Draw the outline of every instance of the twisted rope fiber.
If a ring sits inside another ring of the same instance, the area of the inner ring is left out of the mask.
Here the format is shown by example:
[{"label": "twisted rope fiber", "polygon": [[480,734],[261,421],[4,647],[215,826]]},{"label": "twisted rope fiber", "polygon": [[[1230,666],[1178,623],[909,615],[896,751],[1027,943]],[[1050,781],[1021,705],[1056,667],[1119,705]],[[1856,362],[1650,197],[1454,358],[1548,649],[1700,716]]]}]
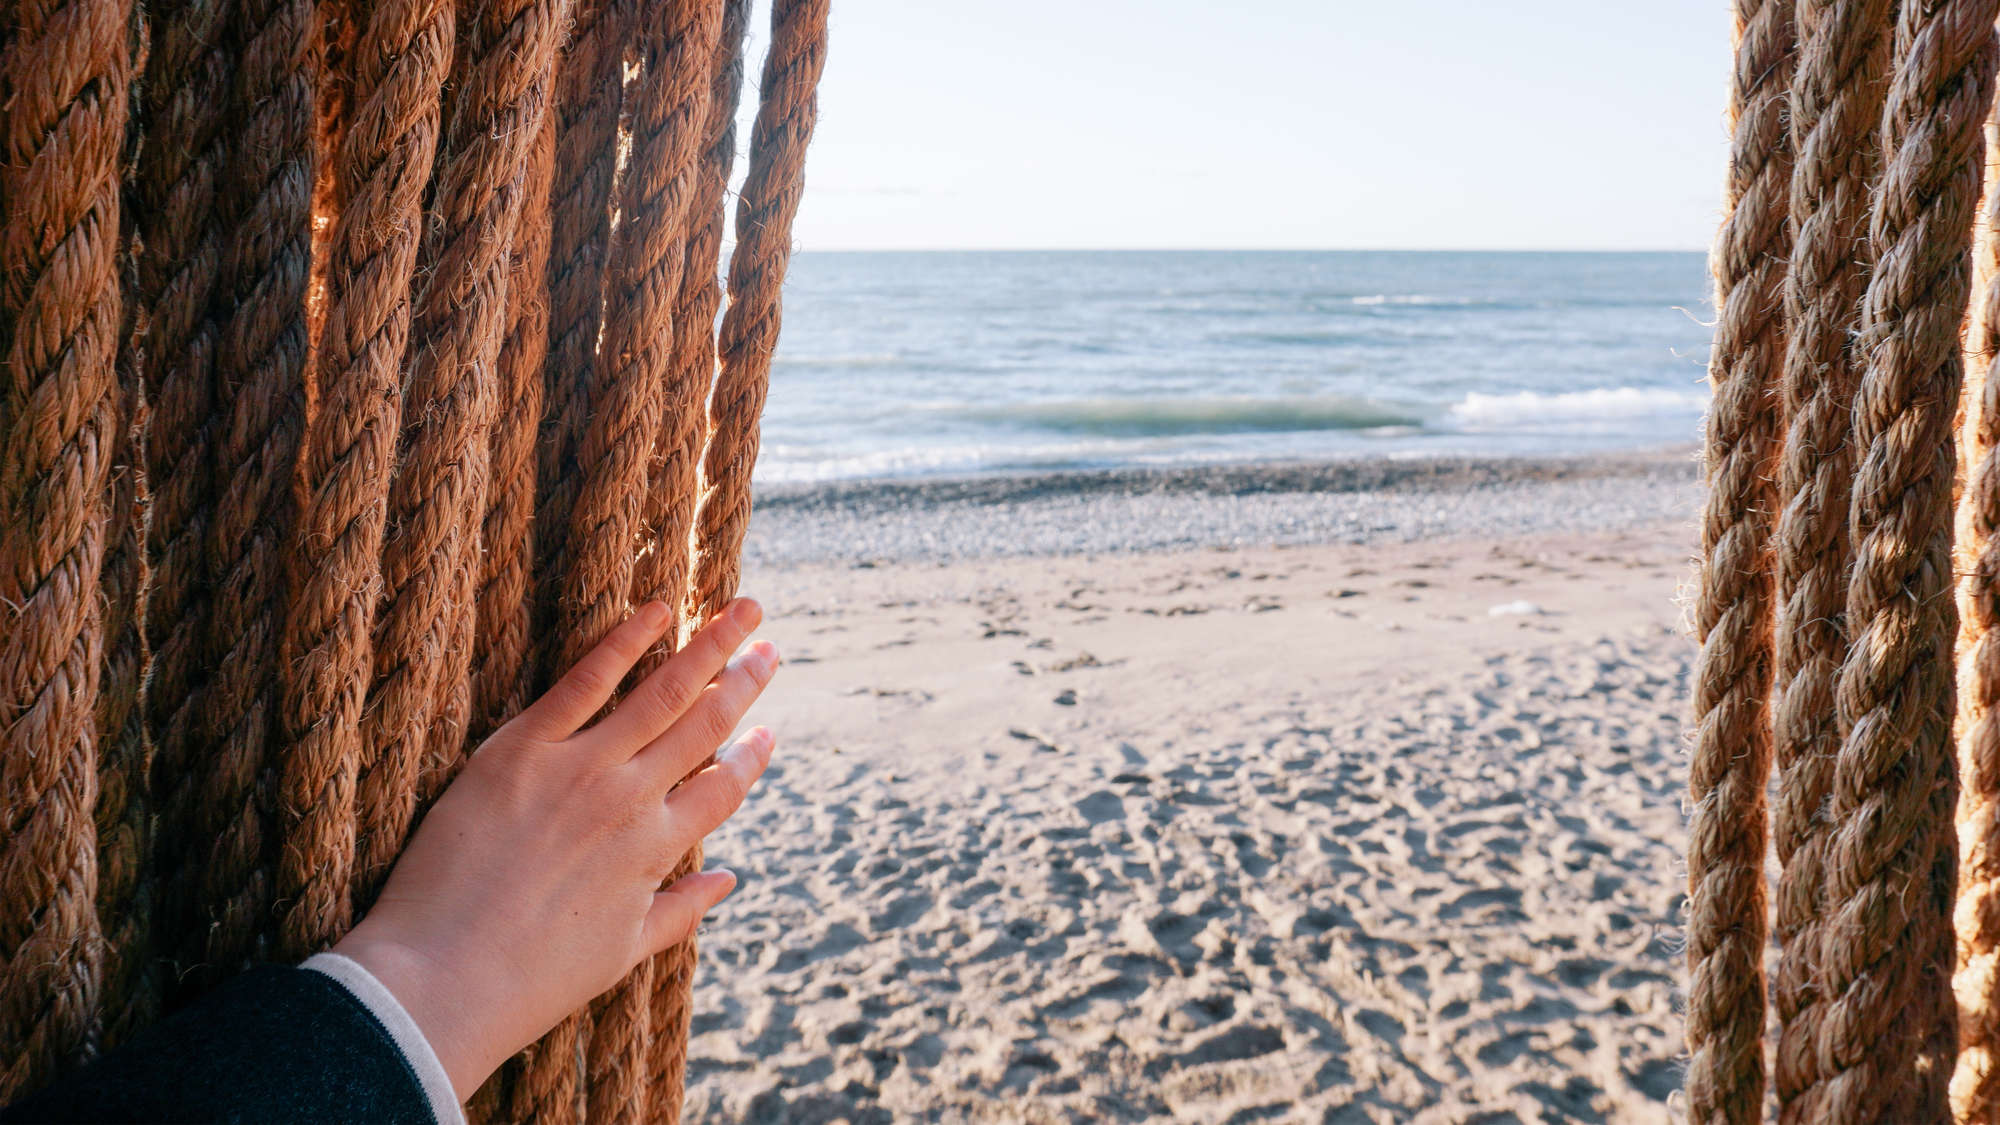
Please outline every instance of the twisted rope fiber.
[{"label": "twisted rope fiber", "polygon": [[1955,414],[1961,376],[1959,329],[1969,289],[1969,241],[1983,161],[1980,130],[1994,91],[1993,0],[1929,0],[1905,4],[1897,20],[1894,69],[1883,118],[1884,171],[1874,194],[1869,238],[1876,264],[1864,296],[1861,347],[1869,359],[1854,409],[1855,445],[1861,450],[1850,511],[1856,554],[1846,604],[1854,645],[1842,669],[1837,701],[1847,733],[1836,764],[1831,816],[1836,830],[1826,857],[1827,916],[1818,965],[1827,1007],[1819,1038],[1826,1114],[1837,1121],[1942,1119],[1951,1042],[1957,1032],[1950,997],[1950,906],[1956,850],[1949,846],[1950,804],[1956,797],[1951,757],[1953,600],[1948,595]]},{"label": "twisted rope fiber", "polygon": [[[684,601],[691,562],[690,538],[707,399],[716,366],[714,326],[720,307],[719,257],[727,216],[727,187],[736,152],[735,118],[744,78],[742,50],[749,14],[748,0],[726,0],[713,66],[703,160],[686,221],[683,274],[674,312],[675,333],[668,413],[649,468],[648,526],[652,529],[650,551],[640,557],[635,575],[634,602],[658,599],[678,609]],[[654,1031],[648,1048],[649,1120],[671,1119],[680,1112],[684,1074],[684,1047],[662,1031],[674,1027],[677,1006],[691,985],[692,943],[685,950],[661,952],[653,961],[654,982],[648,1018]],[[635,677],[647,676],[677,648],[679,629],[674,629],[635,669]]]},{"label": "twisted rope fiber", "polygon": [[450,62],[453,16],[444,0],[381,0],[364,15],[353,55],[353,116],[335,160],[336,194],[345,202],[329,241],[327,318],[316,360],[318,402],[304,434],[299,461],[300,510],[282,662],[286,748],[278,801],[286,836],[278,870],[281,951],[288,957],[309,954],[346,929],[350,918],[349,880],[354,868],[356,783],[361,764],[360,723],[372,666],[373,616],[381,582],[380,559],[392,459],[399,422],[399,371],[410,329],[409,285],[421,222],[421,205],[438,137],[440,88]]},{"label": "twisted rope fiber", "polygon": [[185,0],[157,6],[141,108],[145,122],[132,189],[138,245],[138,299],[144,308],[143,379],[148,412],[145,463],[150,496],[146,541],[150,584],[143,628],[152,660],[143,709],[154,749],[150,785],[155,816],[147,866],[155,901],[151,943],[156,952],[201,948],[192,892],[199,878],[192,830],[201,771],[195,766],[204,692],[210,597],[204,552],[217,486],[212,463],[214,375],[218,328],[212,306],[221,271],[224,225],[217,195],[230,157],[225,117],[235,66],[234,49],[225,32],[234,13],[232,0]]},{"label": "twisted rope fiber", "polygon": [[542,413],[542,367],[546,355],[548,311],[545,283],[549,246],[548,202],[555,158],[555,114],[545,114],[529,154],[507,292],[506,336],[498,357],[497,380],[499,407],[491,433],[487,505],[482,524],[483,567],[477,601],[478,621],[472,671],[474,724],[469,741],[476,744],[520,710],[527,700],[532,603],[528,584],[534,556],[533,512],[536,486],[536,445]]},{"label": "twisted rope fiber", "polygon": [[1986,125],[1987,155],[1986,196],[1975,246],[1975,283],[1965,348],[1968,379],[1960,428],[1963,486],[1957,516],[1953,569],[1959,577],[1960,659],[1958,753],[1962,786],[1959,805],[1959,893],[1954,912],[1958,964],[1954,979],[1960,1022],[1960,1051],[1950,1089],[1954,1110],[1962,1120],[1981,1120],[2000,1115],[2000,1073],[1995,1073],[2000,1049],[2000,859],[2000,713],[2000,631],[2000,543],[1993,534],[2000,525],[2000,385],[1992,368],[2000,343],[2000,213],[2000,180],[1995,174],[2000,117],[1990,115]]},{"label": "twisted rope fiber", "polygon": [[775,0],[772,11],[772,41],[764,65],[747,175],[739,194],[736,216],[736,240],[728,275],[728,305],[720,327],[717,347],[719,367],[708,413],[707,440],[701,467],[702,486],[695,522],[695,565],[688,618],[703,621],[733,597],[740,574],[741,547],[750,511],[750,474],[757,454],[758,426],[780,325],[782,284],[791,254],[791,228],[803,191],[804,160],[817,115],[816,87],[825,63],[828,0]]},{"label": "twisted rope fiber", "polygon": [[537,635],[544,638],[533,688],[543,690],[563,671],[556,633],[558,605],[566,596],[568,525],[581,481],[577,450],[589,405],[588,393],[602,325],[605,261],[609,246],[624,96],[625,44],[633,35],[636,11],[630,0],[580,0],[575,27],[558,71],[556,157],[550,204],[549,324],[544,366],[544,412],[537,467],[536,556],[543,587],[537,592]]},{"label": "twisted rope fiber", "polygon": [[1712,257],[1720,313],[1709,370],[1714,389],[1705,452],[1709,489],[1702,520],[1703,562],[1695,614],[1701,649],[1697,669],[1690,779],[1687,1044],[1691,1055],[1686,1080],[1691,1120],[1745,1122],[1759,1120],[1762,1108],[1766,895],[1762,867],[1766,845],[1765,787],[1772,753],[1768,711],[1773,658],[1770,538],[1779,442],[1778,394],[1785,347],[1781,289],[1791,236],[1787,224],[1791,152],[1783,114],[1795,51],[1791,5],[1783,0],[1737,0],[1736,48],[1729,108],[1733,129],[1724,221]]},{"label": "twisted rope fiber", "polygon": [[[699,169],[709,93],[709,67],[719,32],[720,0],[669,0],[644,9],[639,39],[641,72],[626,92],[631,154],[620,189],[621,221],[612,238],[606,265],[603,333],[587,392],[590,404],[577,450],[581,477],[569,521],[565,585],[558,612],[562,667],[575,663],[626,615],[629,605],[647,487],[647,463],[662,423],[672,356],[672,305],[679,292],[683,253],[680,237]],[[646,961],[592,1005],[586,1064],[589,1119],[620,1120],[644,1116],[647,1087],[643,1072],[652,986],[651,963]],[[523,1076],[531,1091],[545,1081],[538,1069]]]},{"label": "twisted rope fiber", "polygon": [[[804,161],[817,115],[816,89],[825,63],[828,0],[774,0],[770,47],[765,60],[747,175],[739,195],[736,217],[737,240],[728,275],[729,302],[718,335],[719,368],[710,404],[695,527],[695,564],[686,617],[704,621],[734,596],[740,575],[741,548],[750,513],[750,477],[757,453],[758,427],[780,324],[782,283],[791,255],[791,229],[803,190]],[[671,968],[654,1057],[664,1063],[656,1086],[673,1094],[669,1104],[654,1107],[663,1120],[678,1121],[691,1016],[690,991],[697,952],[693,937],[667,953]],[[703,858],[698,843],[669,878],[699,869]]]},{"label": "twisted rope fiber", "polygon": [[[582,0],[557,76],[557,149],[550,203],[550,254],[546,272],[549,300],[548,333],[543,372],[545,404],[538,448],[534,551],[540,582],[529,590],[535,635],[545,638],[527,671],[531,693],[545,688],[560,671],[555,649],[556,607],[562,589],[557,577],[566,574],[567,519],[576,491],[575,451],[587,402],[584,393],[601,325],[603,264],[609,237],[624,83],[624,42],[634,12],[620,0]],[[509,1093],[505,1116],[510,1120],[569,1119],[577,1113],[584,1014],[573,1014],[507,1064],[497,1082]]]},{"label": "twisted rope fiber", "polygon": [[[143,879],[149,813],[146,788],[148,741],[141,698],[148,659],[143,630],[147,579],[145,540],[146,482],[143,475],[145,404],[138,362],[140,339],[131,207],[121,206],[120,301],[122,320],[117,372],[115,445],[110,480],[106,556],[101,577],[105,643],[95,720],[99,760],[94,822],[98,872],[96,910],[104,944],[94,1047],[114,1046],[157,1012],[156,979],[147,942],[151,894]],[[128,168],[136,163],[137,127],[128,118],[124,161]],[[133,71],[142,72],[143,34],[135,45]]]},{"label": "twisted rope fiber", "polygon": [[[312,215],[311,276],[308,285],[308,373],[318,371],[318,353],[325,326],[328,303],[327,270],[331,260],[330,241],[345,200],[341,200],[335,160],[328,157],[341,149],[353,106],[350,59],[358,32],[352,3],[347,0],[322,0],[320,6],[322,59],[318,92],[315,150],[320,154],[316,170]],[[306,379],[306,415],[309,419],[317,409],[315,379]]]},{"label": "twisted rope fiber", "polygon": [[546,113],[550,75],[568,13],[567,0],[486,4],[462,31],[462,68],[454,86],[447,147],[436,176],[416,310],[419,344],[411,350],[404,388],[405,427],[390,496],[389,530],[382,565],[387,596],[377,622],[375,679],[367,722],[368,766],[359,777],[356,901],[368,903],[399,854],[419,805],[428,803],[458,766],[469,721],[480,527],[485,512],[497,358],[505,325],[507,282],[529,151]]},{"label": "twisted rope fiber", "polygon": [[[586,391],[601,325],[604,262],[610,233],[624,83],[624,49],[634,12],[627,0],[578,0],[573,29],[558,66],[556,81],[556,154],[550,198],[550,250],[546,273],[549,305],[548,340],[542,372],[544,403],[537,458],[534,550],[539,583],[530,589],[534,635],[543,638],[530,669],[531,693],[544,690],[562,670],[557,649],[558,608],[567,575],[567,526],[579,482],[576,449],[588,403]],[[579,1114],[580,1051],[588,1013],[568,1017],[509,1063],[499,1081],[509,1092],[505,1116],[514,1121],[569,1121]]]},{"label": "twisted rope fiber", "polygon": [[[727,217],[727,187],[736,151],[735,119],[744,77],[742,50],[749,14],[747,0],[726,0],[713,67],[703,163],[687,219],[682,284],[675,310],[676,333],[669,410],[649,471],[650,552],[641,556],[635,578],[635,600],[658,598],[678,608],[685,602],[692,563],[691,537],[706,409],[716,367],[715,325],[720,306],[719,256]],[[684,1093],[685,1037],[674,1032],[688,1002],[696,953],[693,940],[655,956],[648,1019],[652,1028],[648,1064],[648,1103],[655,1120],[679,1120]],[[648,675],[676,648],[682,629],[676,629],[634,669],[637,677]],[[691,855],[682,857],[669,878],[679,878],[701,866],[699,845]]]},{"label": "twisted rope fiber", "polygon": [[216,374],[218,386],[227,388],[214,448],[220,490],[211,520],[207,554],[213,594],[207,652],[212,671],[204,701],[204,757],[193,850],[199,861],[195,898],[202,930],[200,978],[232,973],[268,952],[272,898],[272,808],[277,742],[279,632],[286,605],[285,557],[293,532],[292,474],[298,458],[308,348],[306,300],[310,274],[320,28],[314,0],[243,0],[232,26],[240,42],[234,97],[242,112],[223,201],[231,228],[223,260],[225,284],[217,294],[223,323]]},{"label": "twisted rope fiber", "polygon": [[131,69],[132,6],[125,0],[78,0],[74,3],[22,7],[0,60],[0,228],[0,520],[0,762],[0,790],[8,794],[0,840],[0,1040],[10,1048],[0,1075],[0,1102],[32,1089],[77,1058],[92,1025],[102,949],[95,908],[96,876],[93,807],[98,769],[94,724],[104,625],[98,592],[106,535],[106,491],[115,420],[114,372],[122,328],[117,264],[120,227],[120,174]]},{"label": "twisted rope fiber", "polygon": [[1849,442],[1851,405],[1863,358],[1852,347],[1864,285],[1868,189],[1879,166],[1878,130],[1890,56],[1894,0],[1800,0],[1796,8],[1798,57],[1788,93],[1794,154],[1788,201],[1794,237],[1784,282],[1784,308],[1790,337],[1783,368],[1784,405],[1789,424],[1782,451],[1777,532],[1776,688],[1772,703],[1775,759],[1780,778],[1772,814],[1774,843],[1782,866],[1775,906],[1779,955],[1771,991],[1780,1026],[1773,1076],[1783,1121],[1817,1120],[1816,1099],[1800,1097],[1819,1081],[1816,1045],[1821,1010],[1815,980],[1825,850],[1832,830],[1824,815],[1841,736],[1834,699],[1839,666],[1847,650],[1844,585],[1849,556],[1846,527],[1853,462]]},{"label": "twisted rope fiber", "polygon": [[[679,609],[685,597],[692,560],[690,544],[707,401],[713,383],[716,361],[715,326],[721,305],[720,252],[727,220],[727,189],[736,154],[736,117],[744,76],[742,49],[749,13],[749,0],[724,0],[719,35],[710,73],[710,91],[701,158],[681,237],[682,260],[679,291],[675,296],[667,405],[647,469],[648,483],[642,549],[636,560],[632,601],[636,604],[658,598]],[[637,683],[662,665],[678,647],[680,630],[675,629],[641,659],[627,682]]]}]

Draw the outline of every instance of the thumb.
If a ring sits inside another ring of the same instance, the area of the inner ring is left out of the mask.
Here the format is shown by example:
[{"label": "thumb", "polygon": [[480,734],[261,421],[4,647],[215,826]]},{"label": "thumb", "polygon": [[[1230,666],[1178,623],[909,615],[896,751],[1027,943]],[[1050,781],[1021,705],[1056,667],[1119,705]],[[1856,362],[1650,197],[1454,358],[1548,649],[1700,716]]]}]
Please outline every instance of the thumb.
[{"label": "thumb", "polygon": [[737,884],[736,876],[725,868],[688,875],[655,895],[643,926],[644,944],[649,956],[682,943],[692,936],[703,915],[731,892]]}]

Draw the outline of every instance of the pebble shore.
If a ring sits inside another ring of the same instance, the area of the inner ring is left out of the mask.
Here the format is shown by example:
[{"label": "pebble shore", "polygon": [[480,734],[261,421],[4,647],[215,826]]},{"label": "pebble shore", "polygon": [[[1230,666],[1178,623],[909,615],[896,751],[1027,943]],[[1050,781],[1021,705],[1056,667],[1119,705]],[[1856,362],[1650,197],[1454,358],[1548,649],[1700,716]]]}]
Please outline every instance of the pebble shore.
[{"label": "pebble shore", "polygon": [[745,562],[761,568],[832,562],[853,565],[1319,544],[1363,545],[1454,538],[1620,530],[1693,517],[1699,496],[1695,454],[1685,447],[1644,453],[1534,458],[1423,458],[1075,471],[990,477],[790,484],[759,488]]}]

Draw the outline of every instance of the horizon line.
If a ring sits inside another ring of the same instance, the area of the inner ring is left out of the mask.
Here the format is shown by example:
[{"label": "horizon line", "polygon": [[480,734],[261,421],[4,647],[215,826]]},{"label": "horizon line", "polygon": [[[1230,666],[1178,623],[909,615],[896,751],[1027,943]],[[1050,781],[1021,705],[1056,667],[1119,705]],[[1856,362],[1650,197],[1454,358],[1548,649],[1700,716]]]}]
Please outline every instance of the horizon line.
[{"label": "horizon line", "polygon": [[1351,246],[1295,247],[1245,246],[1239,247],[1189,246],[1025,246],[1019,247],[977,246],[874,247],[866,246],[798,246],[795,253],[1192,253],[1325,253],[1552,254],[1618,254],[1709,253],[1708,247],[1431,247],[1355,247]]}]

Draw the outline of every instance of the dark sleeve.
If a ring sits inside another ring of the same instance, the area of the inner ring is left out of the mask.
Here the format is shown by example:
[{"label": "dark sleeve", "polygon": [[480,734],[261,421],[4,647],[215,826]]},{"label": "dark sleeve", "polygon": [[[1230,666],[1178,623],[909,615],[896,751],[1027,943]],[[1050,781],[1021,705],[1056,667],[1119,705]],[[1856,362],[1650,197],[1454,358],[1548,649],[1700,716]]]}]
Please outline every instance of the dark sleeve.
[{"label": "dark sleeve", "polygon": [[381,1023],[346,988],[321,972],[269,965],[250,970],[218,987],[202,999],[52,1086],[0,1111],[0,1122],[336,1122],[435,1125],[436,1119],[416,1074]]}]

